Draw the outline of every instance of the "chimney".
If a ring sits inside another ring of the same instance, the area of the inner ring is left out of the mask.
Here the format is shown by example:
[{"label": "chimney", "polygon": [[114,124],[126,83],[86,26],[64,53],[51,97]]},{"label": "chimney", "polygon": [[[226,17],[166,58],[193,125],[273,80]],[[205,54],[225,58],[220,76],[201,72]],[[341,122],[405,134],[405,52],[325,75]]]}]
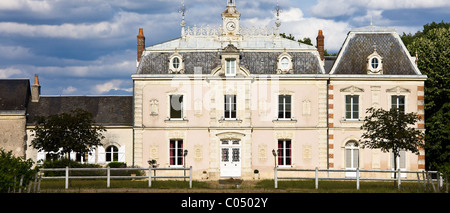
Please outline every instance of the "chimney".
[{"label": "chimney", "polygon": [[140,60],[142,56],[143,52],[145,48],[145,38],[143,34],[143,28],[140,28],[139,30],[139,34],[137,36],[137,62],[140,62]]},{"label": "chimney", "polygon": [[40,87],[39,82],[38,75],[35,75],[34,81],[34,85],[31,86],[32,92],[31,90],[32,94],[32,102],[39,102],[40,96],[40,91],[41,85]]},{"label": "chimney", "polygon": [[318,35],[316,39],[317,43],[317,47],[321,60],[324,61],[324,38],[322,30],[319,30]]}]

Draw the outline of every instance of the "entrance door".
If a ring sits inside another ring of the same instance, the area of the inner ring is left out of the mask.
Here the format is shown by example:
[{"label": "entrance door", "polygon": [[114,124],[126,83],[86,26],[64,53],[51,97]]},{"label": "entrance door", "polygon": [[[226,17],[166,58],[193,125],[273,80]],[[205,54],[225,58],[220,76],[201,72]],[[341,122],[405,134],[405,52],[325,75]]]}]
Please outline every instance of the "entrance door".
[{"label": "entrance door", "polygon": [[238,140],[225,140],[221,141],[221,165],[220,176],[223,177],[240,177],[241,175],[241,158],[240,141]]}]

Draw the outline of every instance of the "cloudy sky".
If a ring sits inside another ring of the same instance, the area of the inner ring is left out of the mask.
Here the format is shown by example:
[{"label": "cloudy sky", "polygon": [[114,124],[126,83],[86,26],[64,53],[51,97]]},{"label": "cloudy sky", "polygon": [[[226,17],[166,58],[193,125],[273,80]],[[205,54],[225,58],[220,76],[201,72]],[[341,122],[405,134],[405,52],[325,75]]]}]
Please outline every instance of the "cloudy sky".
[{"label": "cloudy sky", "polygon": [[[178,11],[181,6],[181,0],[0,0],[0,79],[23,78],[33,79],[34,75],[39,74],[42,95],[132,95],[132,81],[130,76],[136,71],[136,37],[139,28],[143,27],[147,46],[179,37],[181,16]],[[350,29],[370,25],[384,26],[395,28],[399,34],[416,32],[423,29],[423,25],[432,22],[450,22],[450,0],[444,0],[280,0],[281,14],[281,32],[293,35],[297,38],[310,37],[314,45],[318,30],[322,29],[325,36],[325,48],[331,53],[338,52],[347,34]],[[226,0],[184,0],[187,8],[186,21],[188,26],[221,25],[221,13],[226,5]],[[273,11],[277,0],[236,0],[237,7],[241,14],[241,26],[274,26],[275,16]]]}]

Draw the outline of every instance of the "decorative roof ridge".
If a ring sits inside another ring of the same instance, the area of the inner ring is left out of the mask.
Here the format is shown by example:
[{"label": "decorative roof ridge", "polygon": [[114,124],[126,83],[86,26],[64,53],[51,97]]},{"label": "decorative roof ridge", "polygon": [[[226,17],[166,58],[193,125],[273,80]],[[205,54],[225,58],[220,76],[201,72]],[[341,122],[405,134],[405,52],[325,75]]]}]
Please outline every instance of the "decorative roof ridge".
[{"label": "decorative roof ridge", "polygon": [[380,26],[369,25],[369,26],[362,27],[358,28],[354,28],[349,31],[352,32],[375,32],[392,33],[397,31],[393,28],[391,28]]}]

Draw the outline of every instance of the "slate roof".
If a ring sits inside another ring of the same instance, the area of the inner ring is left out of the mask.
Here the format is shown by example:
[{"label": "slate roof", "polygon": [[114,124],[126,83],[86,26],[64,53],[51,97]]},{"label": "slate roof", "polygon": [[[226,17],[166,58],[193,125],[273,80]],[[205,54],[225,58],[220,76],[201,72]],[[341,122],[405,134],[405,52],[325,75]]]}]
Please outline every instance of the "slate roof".
[{"label": "slate roof", "polygon": [[210,74],[212,70],[221,65],[221,55],[227,45],[232,44],[240,51],[240,65],[247,69],[252,74],[276,74],[278,56],[283,53],[284,50],[292,56],[293,62],[294,74],[321,74],[323,69],[320,65],[318,52],[315,47],[280,37],[270,36],[243,36],[241,41],[221,41],[220,37],[208,36],[189,36],[185,38],[180,38],[147,47],[139,64],[136,74],[169,74],[169,57],[177,51],[182,56],[185,64],[184,69],[184,74],[194,74],[195,68],[201,68],[203,74]]},{"label": "slate roof", "polygon": [[29,102],[28,107],[28,111],[27,124],[34,124],[34,118],[37,116],[48,116],[53,114],[57,114],[65,112],[68,112],[77,108],[81,108],[90,112],[91,113],[96,124],[107,125],[127,125],[131,126],[133,123],[133,96],[55,96],[53,97],[41,96],[39,102]]},{"label": "slate roof", "polygon": [[0,82],[0,111],[17,110],[26,110],[29,98],[31,93],[30,90],[30,84],[28,79],[2,79]]},{"label": "slate roof", "polygon": [[[241,52],[240,65],[249,70],[251,74],[276,74],[278,58],[278,56],[284,52],[277,51],[275,52]],[[210,74],[212,70],[221,65],[221,52],[196,52],[179,52],[183,57],[185,65],[185,74],[194,74],[195,68],[201,68],[203,74]],[[141,65],[138,69],[137,74],[168,74],[169,66],[169,57],[175,52],[152,52],[145,56],[141,60]],[[317,56],[310,52],[287,52],[292,56],[293,62],[293,68],[294,74],[321,74],[320,64]]]},{"label": "slate roof", "polygon": [[378,53],[383,59],[383,75],[420,75],[420,73],[414,66],[409,54],[403,44],[400,38],[395,31],[385,28],[373,26],[352,30],[347,37],[345,42],[331,71],[331,74],[367,74],[367,57],[373,53],[375,48]]}]

